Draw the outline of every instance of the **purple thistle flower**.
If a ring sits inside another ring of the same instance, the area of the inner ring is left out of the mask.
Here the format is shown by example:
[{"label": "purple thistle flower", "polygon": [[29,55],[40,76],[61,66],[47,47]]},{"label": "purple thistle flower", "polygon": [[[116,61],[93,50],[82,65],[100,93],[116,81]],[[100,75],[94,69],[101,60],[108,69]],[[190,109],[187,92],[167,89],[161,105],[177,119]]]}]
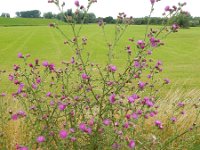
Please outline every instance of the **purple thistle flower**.
[{"label": "purple thistle flower", "polygon": [[165,80],[164,78],[164,84],[169,84],[170,82],[170,80],[166,78]]},{"label": "purple thistle flower", "polygon": [[17,114],[13,114],[11,117],[11,119],[15,121],[16,120],[18,119],[18,115]]},{"label": "purple thistle flower", "polygon": [[116,95],[115,94],[111,94],[109,98],[111,104],[115,104],[114,103],[116,100]]},{"label": "purple thistle flower", "polygon": [[87,128],[85,123],[81,123],[80,125],[79,123],[79,128],[81,131],[85,131],[86,129]]},{"label": "purple thistle flower", "polygon": [[12,81],[14,80],[14,75],[10,74],[9,75],[9,80]]},{"label": "purple thistle flower", "polygon": [[23,146],[18,149],[20,150],[28,150],[28,147],[25,147]]},{"label": "purple thistle flower", "polygon": [[37,78],[36,81],[37,84],[40,84],[41,83],[41,79],[39,78]]},{"label": "purple thistle flower", "polygon": [[58,108],[62,111],[65,110],[65,109],[67,105],[65,104],[59,104]]},{"label": "purple thistle flower", "polygon": [[165,9],[165,11],[170,11],[170,6],[166,6]]},{"label": "purple thistle flower", "polygon": [[140,67],[140,63],[138,61],[134,61],[134,66],[135,68],[139,68]]},{"label": "purple thistle flower", "polygon": [[103,119],[103,124],[106,126],[110,125],[111,121],[109,119],[105,119],[104,121]]},{"label": "purple thistle flower", "polygon": [[156,0],[150,0],[151,4],[154,5],[155,1]]},{"label": "purple thistle flower", "polygon": [[81,76],[83,80],[87,80],[89,77],[88,78],[87,74],[83,73]]},{"label": "purple thistle flower", "polygon": [[49,65],[48,61],[44,61],[42,64],[44,67],[48,67]]},{"label": "purple thistle flower", "polygon": [[32,88],[35,89],[37,89],[37,85],[36,84],[32,84]]},{"label": "purple thistle flower", "polygon": [[135,147],[135,141],[134,140],[130,140],[128,145],[130,149],[134,149]]},{"label": "purple thistle flower", "polygon": [[133,96],[128,97],[129,104],[130,103],[134,103],[137,98],[138,100],[139,96],[136,94],[131,95]]},{"label": "purple thistle flower", "polygon": [[138,119],[138,114],[136,113],[132,113],[132,118],[134,119]]},{"label": "purple thistle flower", "polygon": [[18,71],[18,70],[20,67],[19,66],[14,64],[13,69],[13,70]]},{"label": "purple thistle flower", "polygon": [[23,53],[18,53],[18,58],[23,58],[25,57],[21,54]]},{"label": "purple thistle flower", "polygon": [[172,117],[171,120],[174,124],[177,120],[177,118],[176,117]]},{"label": "purple thistle flower", "polygon": [[50,71],[54,71],[55,69],[55,65],[53,64],[49,64],[48,66],[50,70]]},{"label": "purple thistle flower", "polygon": [[146,86],[146,83],[139,81],[138,85],[141,90],[145,88],[144,87]]},{"label": "purple thistle flower", "polygon": [[52,96],[51,95],[51,92],[49,92],[45,95],[48,97]]},{"label": "purple thistle flower", "polygon": [[76,0],[74,3],[76,7],[79,7],[80,5],[78,0]]},{"label": "purple thistle flower", "polygon": [[43,136],[38,136],[36,140],[38,143],[41,143],[45,142],[45,137]]},{"label": "purple thistle flower", "polygon": [[129,129],[129,122],[125,122],[127,123],[124,123],[123,127],[127,129],[128,127]]},{"label": "purple thistle flower", "polygon": [[182,102],[179,102],[178,105],[180,107],[184,107],[186,105]]},{"label": "purple thistle flower", "polygon": [[73,142],[77,141],[76,140],[76,138],[75,137],[71,137],[70,141],[71,140]]},{"label": "purple thistle flower", "polygon": [[66,130],[61,130],[59,133],[60,138],[63,139],[67,138],[68,134]]},{"label": "purple thistle flower", "polygon": [[6,96],[6,93],[2,93],[1,96],[4,97]]},{"label": "purple thistle flower", "polygon": [[145,42],[142,40],[138,40],[137,43],[138,48],[143,49],[145,48]]},{"label": "purple thistle flower", "polygon": [[115,71],[116,73],[117,67],[113,65],[109,65],[108,68],[109,71],[114,73]]},{"label": "purple thistle flower", "polygon": [[157,126],[158,126],[162,125],[161,121],[157,120],[155,122],[156,127]]}]

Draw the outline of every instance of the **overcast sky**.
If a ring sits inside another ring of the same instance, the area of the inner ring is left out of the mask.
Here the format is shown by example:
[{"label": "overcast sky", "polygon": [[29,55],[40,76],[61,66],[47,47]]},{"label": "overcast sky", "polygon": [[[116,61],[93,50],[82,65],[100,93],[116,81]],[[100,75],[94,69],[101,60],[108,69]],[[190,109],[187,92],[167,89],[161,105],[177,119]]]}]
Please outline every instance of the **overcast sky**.
[{"label": "overcast sky", "polygon": [[[119,11],[120,12],[125,12],[128,16],[139,17],[143,17],[148,15],[149,14],[150,6],[150,0],[98,0],[98,2],[91,7],[90,12],[94,12],[95,13],[97,17],[102,17],[111,16],[116,17]],[[16,12],[18,11],[33,10],[33,9],[40,10],[42,13],[50,11],[55,13],[59,12],[55,5],[51,4],[48,3],[48,0],[0,0],[0,13],[5,12],[10,13],[12,18],[13,16],[14,18]],[[178,3],[179,2],[187,2],[187,6],[185,6],[185,10],[189,11],[190,12],[192,16],[200,16],[200,0],[161,0],[160,2],[156,3],[155,8],[156,11],[154,11],[153,16],[161,16],[165,6],[168,5],[174,5]],[[65,9],[74,8],[74,1],[76,0],[61,0],[59,1],[63,1],[67,4],[66,5]],[[86,4],[88,0],[79,0],[81,5],[82,4]]]}]

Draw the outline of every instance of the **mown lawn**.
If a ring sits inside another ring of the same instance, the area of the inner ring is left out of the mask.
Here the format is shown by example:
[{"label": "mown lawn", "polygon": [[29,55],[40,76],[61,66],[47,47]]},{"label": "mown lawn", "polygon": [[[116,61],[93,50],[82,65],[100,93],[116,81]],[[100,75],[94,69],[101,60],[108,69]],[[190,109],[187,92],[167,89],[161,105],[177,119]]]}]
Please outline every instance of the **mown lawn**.
[{"label": "mown lawn", "polygon": [[[30,53],[31,55],[31,61],[38,57],[41,61],[48,60],[54,63],[59,66],[62,60],[69,60],[74,52],[68,46],[63,44],[65,39],[56,29],[45,26],[20,26],[18,27],[0,27],[0,70],[4,69],[7,70],[7,75],[12,69],[13,64],[17,64],[21,62],[17,57],[18,52],[22,52],[23,54]],[[162,60],[164,65],[164,70],[161,76],[164,77],[170,78],[172,82],[172,87],[190,90],[196,88],[200,88],[200,79],[199,81],[200,73],[200,28],[192,28],[188,29],[181,29],[178,33],[172,34],[165,40],[164,38],[165,46],[158,49],[154,51],[154,58],[157,59]],[[94,63],[106,64],[107,58],[107,52],[106,45],[103,34],[100,28],[96,25],[84,25],[80,36],[87,36],[88,40],[88,44],[85,51],[90,53],[91,59]],[[115,54],[114,63],[119,68],[123,67],[124,63],[127,58],[126,51],[124,50],[125,46],[131,44],[128,40],[129,37],[133,37],[135,40],[142,39],[145,31],[145,26],[130,26],[126,33],[118,44],[118,46],[115,50]],[[114,35],[114,25],[106,25],[107,37],[109,41],[113,39]],[[8,81],[4,81],[8,78],[3,76],[0,84],[0,88],[7,90],[9,86]],[[61,26],[64,32],[72,39],[71,32],[69,26]]]}]

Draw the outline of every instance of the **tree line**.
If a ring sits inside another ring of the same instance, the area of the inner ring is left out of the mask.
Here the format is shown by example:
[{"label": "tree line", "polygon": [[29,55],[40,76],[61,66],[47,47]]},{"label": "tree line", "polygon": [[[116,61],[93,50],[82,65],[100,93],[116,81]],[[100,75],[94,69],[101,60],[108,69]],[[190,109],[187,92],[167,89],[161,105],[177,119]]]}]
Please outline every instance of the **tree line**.
[{"label": "tree line", "polygon": [[[66,21],[66,19],[64,18],[62,13],[54,14],[51,12],[47,12],[42,15],[41,16],[41,12],[38,10],[32,10],[28,11],[24,11],[16,12],[16,16],[18,17],[25,18],[43,18],[41,17],[48,19],[56,19],[64,21]],[[191,26],[193,27],[198,26],[200,26],[200,17],[193,17],[189,14],[185,15],[186,14],[180,14],[178,15],[172,19],[171,23],[174,22],[175,22],[180,26],[184,28],[187,28]],[[110,24],[115,24],[117,21],[117,19],[115,19],[111,16],[106,17],[102,18],[97,18],[95,14],[93,13],[88,13],[85,18],[84,21],[85,19],[84,23],[94,23],[98,22],[99,19],[103,20],[105,23]],[[81,23],[84,17],[85,16],[83,12],[80,11],[75,13],[71,10],[73,9],[69,9],[64,12],[64,13],[67,17],[72,18],[77,22],[75,23]],[[156,17],[152,17],[149,23],[152,25],[160,25],[167,22],[168,21],[166,18]],[[133,24],[139,25],[143,25],[147,24],[148,20],[148,17],[144,17],[140,18],[134,18]],[[10,18],[10,14],[8,13],[3,13],[2,12],[1,17],[7,18]]]}]

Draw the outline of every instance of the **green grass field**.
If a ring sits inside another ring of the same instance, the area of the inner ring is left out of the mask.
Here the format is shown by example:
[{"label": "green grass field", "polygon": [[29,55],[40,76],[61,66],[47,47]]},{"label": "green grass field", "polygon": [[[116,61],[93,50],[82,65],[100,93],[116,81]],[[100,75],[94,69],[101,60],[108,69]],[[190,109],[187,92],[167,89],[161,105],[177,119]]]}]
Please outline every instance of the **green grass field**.
[{"label": "green grass field", "polygon": [[[46,26],[30,26],[8,27],[0,27],[0,69],[5,69],[10,72],[13,64],[17,64],[21,61],[17,57],[18,52],[27,53],[31,53],[31,60],[38,58],[42,60],[48,60],[55,63],[55,64],[59,65],[62,60],[69,60],[73,53],[68,46],[63,44],[65,39],[57,30],[53,28],[48,28],[48,22]],[[172,34],[165,40],[164,38],[165,46],[154,51],[154,58],[157,59],[162,60],[164,64],[164,70],[161,76],[170,78],[172,82],[172,87],[189,90],[194,89],[200,87],[200,79],[199,81],[200,73],[200,28],[192,28],[188,29],[181,29],[178,33]],[[96,25],[84,25],[81,35],[87,35],[88,40],[88,44],[85,49],[91,54],[91,60],[96,63],[106,64],[107,58],[107,50],[105,47],[106,43],[105,43],[103,34],[100,28]],[[114,63],[122,68],[124,63],[127,58],[126,53],[124,47],[129,44],[128,39],[130,36],[137,40],[141,38],[142,40],[145,30],[145,26],[130,26],[115,50],[115,54]],[[114,25],[107,25],[106,30],[108,34],[108,39],[112,40],[114,33]],[[71,37],[71,31],[68,26],[61,26],[64,32]],[[3,88],[9,87],[7,82],[2,81]],[[4,80],[5,77],[1,78]]]},{"label": "green grass field", "polygon": [[37,18],[4,18],[0,17],[0,26],[45,26],[49,24],[50,23],[54,22],[60,24],[64,24],[64,23],[60,21],[55,19],[51,19]]}]

